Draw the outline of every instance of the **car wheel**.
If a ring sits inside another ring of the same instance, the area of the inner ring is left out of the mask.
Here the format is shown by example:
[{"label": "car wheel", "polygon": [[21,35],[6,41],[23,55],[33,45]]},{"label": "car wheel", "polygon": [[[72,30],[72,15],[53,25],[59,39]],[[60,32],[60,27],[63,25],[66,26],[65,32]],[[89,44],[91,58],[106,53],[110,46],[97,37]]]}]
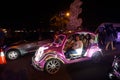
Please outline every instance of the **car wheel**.
[{"label": "car wheel", "polygon": [[61,61],[57,60],[59,59],[52,59],[54,58],[50,59],[46,62],[45,67],[45,71],[50,74],[54,74],[58,72],[60,69],[62,64]]},{"label": "car wheel", "polygon": [[20,55],[20,52],[17,50],[9,50],[7,53],[7,57],[9,60],[13,60],[17,59]]},{"label": "car wheel", "polygon": [[97,51],[99,52],[95,52],[92,56],[92,60],[94,63],[98,63],[102,60],[103,54],[102,56],[101,52]]}]

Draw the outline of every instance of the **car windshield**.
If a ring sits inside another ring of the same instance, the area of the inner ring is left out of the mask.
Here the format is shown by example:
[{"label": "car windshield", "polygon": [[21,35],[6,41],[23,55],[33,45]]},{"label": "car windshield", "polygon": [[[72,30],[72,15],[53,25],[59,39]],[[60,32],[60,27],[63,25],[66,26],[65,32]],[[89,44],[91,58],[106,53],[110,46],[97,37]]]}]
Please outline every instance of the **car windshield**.
[{"label": "car windshield", "polygon": [[57,44],[61,45],[63,41],[64,37],[64,35],[60,35],[56,36],[56,37],[54,41],[55,44]]}]

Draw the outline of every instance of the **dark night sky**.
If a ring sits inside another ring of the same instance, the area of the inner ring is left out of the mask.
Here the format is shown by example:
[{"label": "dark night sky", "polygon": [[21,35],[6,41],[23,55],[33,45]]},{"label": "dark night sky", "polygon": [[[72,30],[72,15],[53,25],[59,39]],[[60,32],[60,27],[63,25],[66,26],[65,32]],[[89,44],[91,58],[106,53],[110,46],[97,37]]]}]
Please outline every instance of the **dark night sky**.
[{"label": "dark night sky", "polygon": [[30,25],[37,26],[39,24],[41,23],[39,22],[48,22],[49,18],[54,14],[57,12],[66,8],[70,6],[65,6],[68,5],[71,3],[70,0],[48,0],[40,1],[42,0],[38,1],[32,1],[28,0],[30,1],[19,1],[13,2],[9,1],[8,3],[8,1],[0,2],[0,25],[15,26],[22,26],[23,24],[25,25],[32,26]]},{"label": "dark night sky", "polygon": [[120,23],[120,6],[119,2],[115,0],[116,1],[111,0],[113,1],[107,0],[86,0],[88,1],[84,1],[83,7],[84,5],[83,10],[83,14],[84,24],[88,26],[88,25],[91,26],[98,26],[100,23],[105,22],[111,22]]},{"label": "dark night sky", "polygon": [[[59,11],[64,10],[68,8],[69,8],[70,3],[74,0],[51,0],[29,1],[18,1],[16,0],[16,2],[5,1],[0,3],[0,25],[13,25],[17,26],[20,25],[20,26],[24,24],[25,25],[33,25],[38,24],[42,21],[47,22],[52,15]],[[115,0],[117,2],[106,0],[83,0],[83,6],[82,4],[83,9],[82,18],[83,16],[84,25],[87,26],[95,26],[103,22],[120,22],[120,7],[119,3]]]}]

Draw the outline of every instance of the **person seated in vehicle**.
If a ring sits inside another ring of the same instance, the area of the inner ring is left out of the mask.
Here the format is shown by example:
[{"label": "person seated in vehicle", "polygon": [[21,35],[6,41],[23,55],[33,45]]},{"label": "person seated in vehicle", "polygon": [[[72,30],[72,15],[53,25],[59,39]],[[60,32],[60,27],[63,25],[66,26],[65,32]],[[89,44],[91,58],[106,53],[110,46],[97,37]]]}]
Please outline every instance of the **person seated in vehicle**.
[{"label": "person seated in vehicle", "polygon": [[98,42],[95,41],[95,37],[93,36],[91,36],[91,38],[89,42],[90,47],[91,46],[95,44],[96,43]]},{"label": "person seated in vehicle", "polygon": [[75,36],[75,41],[73,42],[73,46],[65,52],[66,58],[71,58],[73,56],[71,55],[81,56],[82,51],[83,47],[83,43],[80,39],[80,36],[78,35]]},{"label": "person seated in vehicle", "polygon": [[55,38],[54,44],[55,42],[56,46],[60,46],[62,42],[63,38],[62,36],[58,35],[56,36],[55,36],[54,40]]},{"label": "person seated in vehicle", "polygon": [[90,34],[86,34],[85,37],[85,39],[84,46],[86,50],[88,46],[89,46],[91,37]]}]

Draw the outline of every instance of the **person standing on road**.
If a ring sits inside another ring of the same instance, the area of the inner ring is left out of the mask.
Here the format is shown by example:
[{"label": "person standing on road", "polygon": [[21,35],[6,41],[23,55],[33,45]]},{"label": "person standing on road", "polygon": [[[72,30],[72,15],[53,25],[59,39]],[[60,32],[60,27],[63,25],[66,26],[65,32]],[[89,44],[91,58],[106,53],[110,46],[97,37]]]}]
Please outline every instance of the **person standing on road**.
[{"label": "person standing on road", "polygon": [[113,26],[114,25],[110,24],[106,26],[106,32],[107,34],[106,38],[107,44],[106,42],[105,50],[109,50],[108,49],[110,45],[113,51],[114,50],[116,49],[113,44],[113,42],[115,39],[113,32],[114,34],[113,30],[114,32],[113,27]]},{"label": "person standing on road", "polygon": [[98,36],[98,41],[99,47],[103,48],[106,44],[106,31],[105,26],[101,26],[103,27],[98,27],[96,31],[95,32]]}]

